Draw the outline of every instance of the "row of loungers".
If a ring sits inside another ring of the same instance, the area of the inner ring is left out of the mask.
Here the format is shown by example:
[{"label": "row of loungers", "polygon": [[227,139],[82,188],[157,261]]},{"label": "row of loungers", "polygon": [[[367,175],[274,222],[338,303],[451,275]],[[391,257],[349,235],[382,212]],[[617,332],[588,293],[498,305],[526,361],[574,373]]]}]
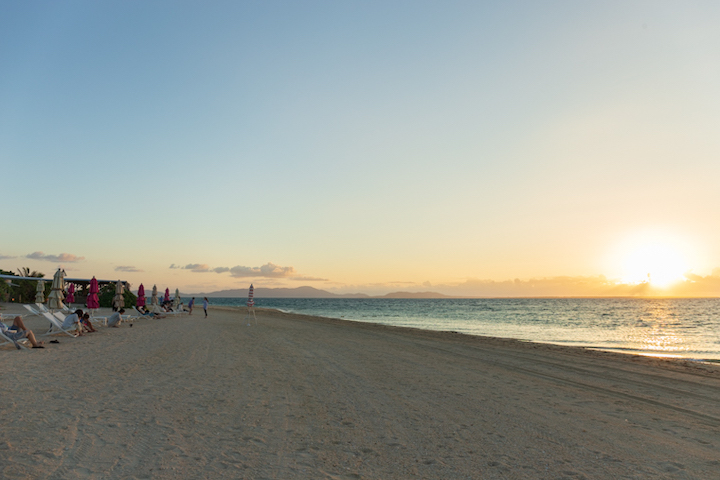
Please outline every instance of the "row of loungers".
[{"label": "row of loungers", "polygon": [[[66,334],[72,337],[76,337],[76,327],[68,328],[63,327],[66,316],[75,312],[75,310],[67,306],[61,311],[50,312],[42,303],[36,303],[35,307],[27,304],[23,305],[29,312],[28,316],[37,316],[46,319],[50,324],[49,330],[43,334],[37,335],[39,337],[61,334]],[[27,339],[22,339],[15,341],[7,337],[0,330],[0,347],[9,344],[13,344],[19,349],[26,348]],[[138,319],[151,317],[152,315],[148,313],[143,313],[135,307],[133,307],[137,315],[126,315],[121,317],[124,322]],[[99,317],[91,316],[90,319],[92,323],[101,323],[107,326],[107,317]],[[188,313],[185,311],[163,311],[162,315],[178,315]],[[11,319],[5,318],[0,315],[0,321]]]}]

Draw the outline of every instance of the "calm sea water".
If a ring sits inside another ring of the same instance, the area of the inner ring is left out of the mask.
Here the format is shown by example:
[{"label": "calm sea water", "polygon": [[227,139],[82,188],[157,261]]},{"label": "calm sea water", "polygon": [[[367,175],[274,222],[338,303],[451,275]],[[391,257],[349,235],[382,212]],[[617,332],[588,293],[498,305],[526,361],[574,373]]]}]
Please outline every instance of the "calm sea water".
[{"label": "calm sea water", "polygon": [[[291,312],[359,321],[432,330],[453,331],[474,335],[483,335],[557,344],[591,347],[638,354],[681,357],[706,360],[720,360],[720,299],[413,299],[268,299],[258,298],[255,305]],[[210,303],[216,305],[244,306],[247,299],[227,298],[211,298]]]}]

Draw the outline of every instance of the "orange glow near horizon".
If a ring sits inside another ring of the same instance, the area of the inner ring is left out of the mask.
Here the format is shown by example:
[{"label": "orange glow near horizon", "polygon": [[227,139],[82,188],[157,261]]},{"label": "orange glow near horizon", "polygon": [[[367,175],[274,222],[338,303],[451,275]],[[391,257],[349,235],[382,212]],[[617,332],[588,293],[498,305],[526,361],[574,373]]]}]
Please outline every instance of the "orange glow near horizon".
[{"label": "orange glow near horizon", "polygon": [[624,283],[635,284],[647,282],[653,286],[661,288],[668,288],[674,284],[684,280],[684,273],[689,270],[689,266],[680,249],[670,243],[654,241],[635,245],[623,256],[622,263],[623,274],[622,279]]}]

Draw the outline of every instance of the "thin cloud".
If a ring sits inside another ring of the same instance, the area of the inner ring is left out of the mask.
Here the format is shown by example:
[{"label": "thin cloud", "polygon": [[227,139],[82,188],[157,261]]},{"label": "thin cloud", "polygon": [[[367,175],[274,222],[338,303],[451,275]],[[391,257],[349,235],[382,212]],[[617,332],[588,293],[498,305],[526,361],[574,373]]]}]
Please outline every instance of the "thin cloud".
[{"label": "thin cloud", "polygon": [[201,273],[207,272],[211,271],[209,266],[206,264],[189,264],[181,268],[188,270],[191,270],[192,272]]},{"label": "thin cloud", "polygon": [[305,276],[293,276],[295,277],[290,277],[289,280],[294,281],[300,281],[319,282],[326,282],[330,280],[328,279],[315,277]]},{"label": "thin cloud", "polygon": [[124,272],[134,273],[135,272],[142,272],[144,271],[133,266],[117,266],[116,268],[115,266],[115,271]]},{"label": "thin cloud", "polygon": [[283,267],[270,263],[268,263],[260,267],[235,266],[230,269],[230,276],[238,278],[256,277],[275,278],[285,278],[293,276],[295,272],[294,268],[290,266],[288,267]]},{"label": "thin cloud", "polygon": [[189,270],[196,273],[214,272],[219,274],[226,273],[230,273],[230,276],[236,278],[268,278],[287,279],[295,281],[322,282],[328,281],[328,279],[316,277],[298,275],[293,266],[280,266],[269,262],[259,267],[235,266],[231,268],[227,267],[211,267],[206,264],[200,264],[196,263],[183,266],[174,264],[170,265],[169,269],[180,269]]},{"label": "thin cloud", "polygon": [[12,256],[2,255],[0,253],[0,260],[3,259],[8,259],[17,258],[16,256]]},{"label": "thin cloud", "polygon": [[177,265],[172,263],[169,268],[172,269],[183,269],[190,270],[197,273],[203,273],[212,271],[207,264],[188,264],[184,266]]},{"label": "thin cloud", "polygon": [[26,258],[30,259],[53,262],[56,263],[60,262],[67,263],[72,263],[81,261],[85,259],[85,257],[79,257],[75,255],[66,253],[62,253],[58,255],[45,254],[41,251],[37,251],[27,255],[26,254]]}]

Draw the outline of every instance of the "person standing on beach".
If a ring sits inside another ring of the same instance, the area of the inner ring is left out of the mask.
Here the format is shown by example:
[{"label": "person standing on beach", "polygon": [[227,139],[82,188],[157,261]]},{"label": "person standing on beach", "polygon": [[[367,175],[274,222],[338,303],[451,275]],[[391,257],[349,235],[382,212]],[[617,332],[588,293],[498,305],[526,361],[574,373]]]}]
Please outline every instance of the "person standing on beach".
[{"label": "person standing on beach", "polygon": [[207,297],[204,297],[203,306],[204,311],[205,315],[205,318],[207,318],[208,314],[207,316],[208,301]]},{"label": "person standing on beach", "polygon": [[188,305],[189,309],[189,315],[192,315],[192,311],[193,311],[195,296],[194,298],[193,296]]}]

